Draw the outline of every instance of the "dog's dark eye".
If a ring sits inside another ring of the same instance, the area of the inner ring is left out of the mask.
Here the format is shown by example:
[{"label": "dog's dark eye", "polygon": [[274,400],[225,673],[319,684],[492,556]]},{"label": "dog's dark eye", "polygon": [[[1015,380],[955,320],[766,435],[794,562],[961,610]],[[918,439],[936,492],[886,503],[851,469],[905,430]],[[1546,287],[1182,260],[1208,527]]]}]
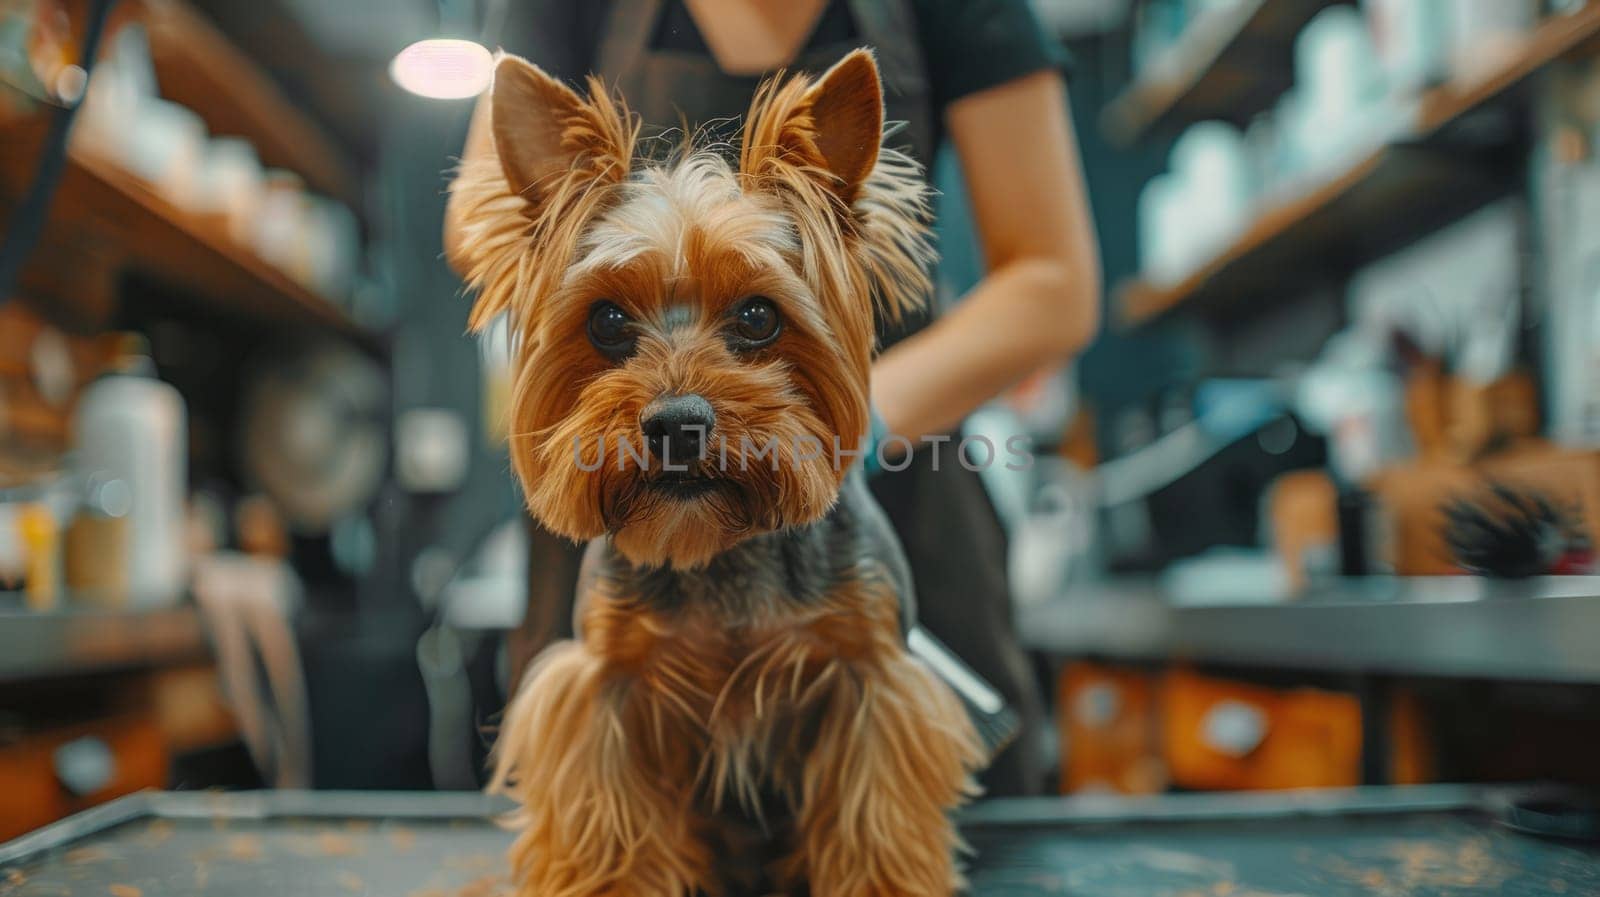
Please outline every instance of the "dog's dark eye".
[{"label": "dog's dark eye", "polygon": [[751,349],[761,348],[773,342],[780,331],[780,317],[777,309],[771,300],[764,297],[753,297],[744,301],[734,313],[733,331],[740,348]]},{"label": "dog's dark eye", "polygon": [[635,344],[635,335],[632,328],[632,319],[622,308],[610,301],[600,301],[591,308],[588,324],[588,334],[592,344],[604,354],[615,360],[631,354]]}]

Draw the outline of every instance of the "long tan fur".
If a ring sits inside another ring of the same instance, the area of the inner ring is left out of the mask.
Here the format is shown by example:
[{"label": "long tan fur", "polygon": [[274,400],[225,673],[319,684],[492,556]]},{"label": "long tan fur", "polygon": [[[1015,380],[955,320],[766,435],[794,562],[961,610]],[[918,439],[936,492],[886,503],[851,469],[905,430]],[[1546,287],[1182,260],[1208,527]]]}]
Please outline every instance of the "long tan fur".
[{"label": "long tan fur", "polygon": [[[737,168],[717,153],[689,148],[665,166],[635,160],[638,122],[592,78],[582,97],[520,60],[501,60],[494,114],[531,119],[496,121],[497,154],[467,162],[454,179],[463,261],[477,298],[472,327],[508,313],[516,340],[510,456],[532,511],[549,529],[576,540],[600,538],[621,565],[692,575],[733,548],[774,533],[821,524],[839,499],[846,468],[799,455],[796,439],[853,445],[867,427],[874,307],[893,320],[917,306],[929,289],[928,195],[910,158],[880,146],[882,108],[876,68],[865,52],[853,54],[820,79],[799,76],[763,85],[749,113]],[[492,787],[517,799],[514,876],[521,897],[717,897],[739,878],[737,845],[766,836],[768,802],[780,800],[794,829],[784,851],[754,870],[788,894],[822,897],[948,897],[960,881],[951,855],[958,842],[946,813],[970,793],[981,750],[956,698],[904,649],[895,592],[880,560],[864,556],[839,569],[826,591],[799,602],[782,577],[735,579],[747,588],[721,604],[645,603],[602,576],[583,587],[580,640],[550,647],[528,671],[504,717]],[[637,436],[645,407],[660,395],[704,395],[716,410],[713,450],[776,441],[773,466],[703,471],[714,486],[692,502],[662,496],[645,465],[575,464],[602,440]],[[725,334],[730,313],[751,295],[768,298],[783,316],[782,338],[756,352],[735,352]],[[599,301],[616,303],[637,323],[637,348],[623,361],[606,358],[587,339],[586,322]]]},{"label": "long tan fur", "polygon": [[961,845],[946,812],[976,791],[968,773],[983,757],[964,710],[949,689],[900,646],[893,596],[867,585],[819,610],[769,621],[733,635],[706,618],[669,623],[598,595],[583,618],[583,641],[558,644],[540,655],[506,714],[492,789],[512,794],[520,806],[513,860],[521,895],[536,897],[614,894],[684,897],[717,884],[695,820],[731,800],[759,813],[758,789],[767,780],[800,809],[798,846],[776,872],[795,891],[850,897],[949,895],[962,885],[951,855]]}]

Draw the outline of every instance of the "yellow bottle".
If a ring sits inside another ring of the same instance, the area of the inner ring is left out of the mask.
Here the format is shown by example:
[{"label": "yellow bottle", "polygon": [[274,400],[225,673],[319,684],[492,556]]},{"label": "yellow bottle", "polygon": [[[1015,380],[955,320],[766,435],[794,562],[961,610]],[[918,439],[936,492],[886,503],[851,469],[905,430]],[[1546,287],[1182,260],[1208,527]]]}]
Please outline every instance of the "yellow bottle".
[{"label": "yellow bottle", "polygon": [[59,596],[59,527],[48,507],[42,503],[30,503],[21,510],[17,522],[26,554],[26,575],[25,600],[29,608],[36,611],[52,610],[57,604]]}]

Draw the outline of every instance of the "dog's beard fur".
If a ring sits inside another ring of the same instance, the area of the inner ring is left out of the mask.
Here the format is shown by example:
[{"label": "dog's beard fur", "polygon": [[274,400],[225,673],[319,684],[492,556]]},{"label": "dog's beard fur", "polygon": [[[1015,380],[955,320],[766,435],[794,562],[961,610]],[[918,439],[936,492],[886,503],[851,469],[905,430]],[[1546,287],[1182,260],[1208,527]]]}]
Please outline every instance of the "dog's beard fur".
[{"label": "dog's beard fur", "polygon": [[[748,536],[816,521],[832,507],[850,459],[833,448],[856,449],[868,426],[868,374],[873,348],[873,308],[896,320],[928,292],[927,192],[914,161],[879,146],[883,108],[875,70],[863,53],[864,64],[841,65],[821,83],[801,76],[763,86],[748,115],[737,167],[715,151],[685,142],[665,164],[636,160],[637,122],[592,79],[583,98],[516,59],[500,62],[493,105],[496,156],[467,162],[452,185],[460,205],[461,264],[478,296],[471,323],[479,328],[504,311],[512,321],[516,371],[510,433],[511,458],[533,514],[552,531],[579,541],[610,533],[615,548],[634,563],[696,568]],[[640,446],[640,414],[656,398],[688,392],[705,397],[716,413],[708,450],[713,486],[697,496],[670,495],[650,486],[651,466],[620,460],[620,445]],[[743,299],[770,297],[781,315],[783,331],[773,345],[754,353],[736,353],[724,339],[725,316]],[[616,363],[592,346],[586,332],[590,309],[601,298],[617,303],[638,322],[637,351]],[[771,445],[777,457],[750,455]]]}]

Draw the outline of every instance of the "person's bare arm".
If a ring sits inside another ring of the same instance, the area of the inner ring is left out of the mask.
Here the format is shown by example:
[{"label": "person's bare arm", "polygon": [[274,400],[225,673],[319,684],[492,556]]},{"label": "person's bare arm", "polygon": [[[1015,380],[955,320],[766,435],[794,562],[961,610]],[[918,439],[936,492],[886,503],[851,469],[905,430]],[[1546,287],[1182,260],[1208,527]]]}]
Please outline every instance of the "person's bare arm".
[{"label": "person's bare arm", "polygon": [[[490,95],[486,90],[478,99],[474,108],[461,158],[461,163],[486,157],[494,152],[491,124],[491,106]],[[446,260],[457,274],[465,277],[464,260],[461,254],[459,230],[459,218],[461,211],[457,197],[453,191],[447,197],[443,229],[443,244]]]},{"label": "person's bare arm", "polygon": [[948,431],[978,406],[1039,370],[1065,361],[1090,342],[1098,329],[1101,282],[1097,246],[1061,77],[1053,72],[1041,72],[956,100],[947,111],[948,129],[959,154],[988,273],[961,302],[922,331],[891,348],[873,366],[872,397],[890,432],[912,439]]}]

